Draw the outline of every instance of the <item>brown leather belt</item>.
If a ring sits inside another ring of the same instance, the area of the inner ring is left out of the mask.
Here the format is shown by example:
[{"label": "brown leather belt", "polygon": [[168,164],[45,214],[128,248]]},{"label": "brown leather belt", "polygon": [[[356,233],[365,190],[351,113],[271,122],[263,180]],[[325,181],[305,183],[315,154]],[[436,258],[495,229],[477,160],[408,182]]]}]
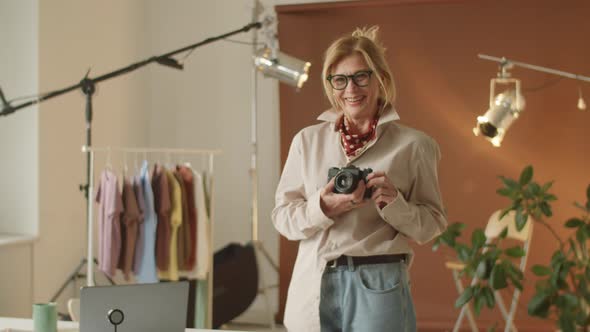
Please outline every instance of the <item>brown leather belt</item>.
[{"label": "brown leather belt", "polygon": [[[352,260],[354,266],[360,265],[375,264],[396,263],[397,262],[407,261],[407,254],[393,254],[391,255],[385,255],[363,256],[351,256]],[[346,255],[342,255],[336,259],[327,262],[326,266],[329,267],[334,268],[339,266],[348,265],[348,259]]]}]

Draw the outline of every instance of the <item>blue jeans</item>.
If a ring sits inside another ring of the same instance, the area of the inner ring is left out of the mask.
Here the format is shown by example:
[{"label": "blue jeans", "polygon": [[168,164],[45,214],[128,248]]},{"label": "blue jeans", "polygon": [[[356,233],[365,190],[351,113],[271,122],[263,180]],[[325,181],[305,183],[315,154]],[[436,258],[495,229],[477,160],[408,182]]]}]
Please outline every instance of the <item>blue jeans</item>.
[{"label": "blue jeans", "polygon": [[409,286],[409,278],[406,262],[354,266],[350,258],[347,266],[327,267],[322,277],[320,307],[321,332],[382,332],[386,331],[399,332],[416,332],[416,318]]}]

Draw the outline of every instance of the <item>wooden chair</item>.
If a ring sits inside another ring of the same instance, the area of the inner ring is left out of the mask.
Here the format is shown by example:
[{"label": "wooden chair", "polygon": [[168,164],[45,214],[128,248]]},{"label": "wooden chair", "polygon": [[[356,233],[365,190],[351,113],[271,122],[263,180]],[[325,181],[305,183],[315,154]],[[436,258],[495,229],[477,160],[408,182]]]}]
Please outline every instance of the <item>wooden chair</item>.
[{"label": "wooden chair", "polygon": [[[533,220],[528,220],[524,228],[520,231],[516,230],[515,218],[515,214],[512,210],[501,219],[499,218],[502,210],[498,210],[493,213],[489,219],[484,232],[486,237],[486,244],[490,244],[499,237],[503,230],[508,227],[507,238],[513,239],[522,242],[523,247],[525,254],[520,260],[519,268],[524,274],[526,266],[529,250],[530,241],[532,236]],[[520,294],[519,290],[515,289],[512,298],[510,308],[507,312],[504,301],[499,292],[495,291],[494,295],[499,308],[505,321],[505,332],[512,330],[514,332],[518,331],[513,322]],[[475,332],[479,331],[476,323],[469,303],[467,303],[462,308],[453,328],[453,332],[458,332],[465,315],[467,315],[468,321],[472,331]],[[446,267],[451,270],[459,294],[463,293],[464,288],[460,278],[459,273],[465,268],[464,264],[458,261],[450,261],[445,263]],[[477,281],[477,277],[472,278],[471,286],[475,285]],[[488,248],[484,248],[484,253]]]}]

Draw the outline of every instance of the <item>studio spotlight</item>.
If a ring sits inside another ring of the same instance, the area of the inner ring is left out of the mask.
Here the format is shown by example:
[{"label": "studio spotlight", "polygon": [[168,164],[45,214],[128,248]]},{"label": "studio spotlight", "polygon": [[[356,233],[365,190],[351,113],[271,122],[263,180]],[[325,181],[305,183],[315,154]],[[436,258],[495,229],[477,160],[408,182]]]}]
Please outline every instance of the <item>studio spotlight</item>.
[{"label": "studio spotlight", "polygon": [[[301,88],[308,78],[310,63],[285,54],[279,51],[273,52],[271,48],[262,48],[254,55],[254,63],[258,70],[262,72],[267,77],[271,77],[277,79],[282,82],[296,87]],[[276,52],[276,56],[272,55]]]},{"label": "studio spotlight", "polygon": [[[560,76],[580,81],[590,82],[590,77],[526,63],[482,54],[478,54],[478,58],[500,63],[500,71],[497,78],[491,80],[490,95],[490,105],[488,111],[482,116],[477,117],[477,123],[473,131],[476,136],[482,135],[495,146],[499,147],[508,128],[518,117],[524,108],[525,104],[521,92],[519,80],[511,78],[507,70],[516,66]],[[510,88],[500,94],[495,95],[494,90],[496,84],[513,84],[515,88]],[[581,110],[586,110],[586,103],[583,97],[581,88],[578,88],[578,97],[577,108]]]},{"label": "studio spotlight", "polygon": [[[520,92],[520,81],[516,79],[506,78],[491,79],[490,96],[490,103],[488,111],[482,116],[477,116],[477,123],[473,131],[476,136],[482,135],[496,147],[500,146],[506,132],[511,125],[518,117],[524,108],[524,99]],[[495,84],[513,84],[515,88],[510,88],[495,96]],[[502,72],[501,76],[506,76],[507,72]]]}]

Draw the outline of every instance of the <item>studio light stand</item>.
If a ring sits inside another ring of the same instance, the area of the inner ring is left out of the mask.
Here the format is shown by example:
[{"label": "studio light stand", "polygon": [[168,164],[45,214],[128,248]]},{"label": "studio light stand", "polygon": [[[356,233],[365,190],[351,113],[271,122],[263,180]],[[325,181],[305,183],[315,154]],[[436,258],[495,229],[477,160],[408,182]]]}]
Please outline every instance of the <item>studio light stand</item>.
[{"label": "studio light stand", "polygon": [[[264,273],[262,271],[260,262],[262,262],[261,258],[264,257],[266,261],[273,268],[277,275],[279,270],[277,265],[269,254],[260,240],[258,234],[258,184],[257,161],[258,148],[257,143],[257,113],[258,107],[257,103],[258,83],[258,68],[252,65],[251,76],[251,152],[251,164],[249,172],[251,184],[251,198],[252,246],[253,246],[257,262],[258,275],[260,280],[257,294],[262,294],[265,301],[267,319],[271,330],[275,331],[275,320],[270,300],[269,291],[273,288],[278,288],[278,285],[268,285],[265,281]],[[262,10],[262,6],[258,0],[254,0],[252,15],[252,21],[256,22]],[[258,30],[252,32],[252,55],[254,59],[258,48]]]},{"label": "studio light stand", "polygon": [[[214,37],[208,38],[198,43],[158,56],[154,56],[142,61],[127,66],[95,78],[89,78],[89,71],[84,78],[77,84],[58,90],[42,94],[31,100],[16,106],[12,106],[0,89],[0,102],[2,102],[2,108],[0,116],[6,116],[16,111],[42,102],[67,93],[79,89],[85,94],[86,98],[85,116],[86,124],[86,147],[91,147],[92,129],[92,98],[98,83],[121,75],[129,73],[154,62],[169,67],[182,70],[184,66],[172,57],[173,56],[184,52],[191,51],[196,48],[231,36],[240,33],[247,32],[252,29],[260,29],[263,23],[257,22],[253,22],[239,29]],[[90,217],[93,206],[93,202],[89,195],[89,185],[91,180],[93,182],[91,164],[92,166],[90,150],[86,149],[86,184],[80,185],[80,189],[84,194],[87,204],[86,227],[87,225],[87,257],[83,258],[64,282],[55,294],[51,297],[50,302],[55,302],[70,282],[75,282],[77,279],[86,277],[86,286],[95,286],[94,273],[94,265],[98,263],[93,253],[93,236],[92,221]],[[86,275],[79,273],[85,264],[87,268]],[[107,276],[108,280],[112,283],[114,282]]]}]

